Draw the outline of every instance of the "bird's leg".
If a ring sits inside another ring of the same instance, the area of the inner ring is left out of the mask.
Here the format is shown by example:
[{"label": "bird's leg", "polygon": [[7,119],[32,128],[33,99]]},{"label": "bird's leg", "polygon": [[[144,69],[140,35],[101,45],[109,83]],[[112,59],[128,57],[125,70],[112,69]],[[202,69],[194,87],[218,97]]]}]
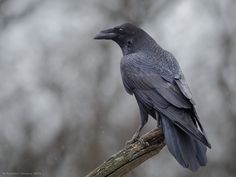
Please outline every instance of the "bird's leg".
[{"label": "bird's leg", "polygon": [[163,132],[162,127],[161,121],[161,117],[159,113],[157,111],[156,113],[157,127],[159,129]]},{"label": "bird's leg", "polygon": [[142,103],[141,105],[138,101],[138,104],[140,109],[141,119],[141,123],[139,127],[134,134],[131,140],[127,141],[126,144],[127,145],[131,144],[137,141],[138,141],[142,144],[147,145],[141,137],[140,139],[140,134],[142,129],[147,122],[148,120],[148,115],[144,108],[143,109]]},{"label": "bird's leg", "polygon": [[139,136],[142,129],[147,122],[148,120],[148,114],[146,110],[145,109],[145,108],[141,102],[140,103],[136,97],[136,99],[139,107],[140,113],[141,123],[139,127],[135,132],[132,138],[130,139],[132,140],[126,141],[126,148],[128,144],[129,145],[137,141],[138,141],[142,144],[147,145],[147,143],[145,143],[143,139]]},{"label": "bird's leg", "polygon": [[160,116],[158,112],[156,112],[156,116],[157,124],[157,128],[161,128],[161,121]]},{"label": "bird's leg", "polygon": [[131,139],[131,140],[126,141],[126,145],[128,145],[132,144],[137,141],[141,141],[140,140],[143,142],[144,141],[140,139],[140,134],[142,129],[144,125],[140,125],[139,127],[135,132]]}]

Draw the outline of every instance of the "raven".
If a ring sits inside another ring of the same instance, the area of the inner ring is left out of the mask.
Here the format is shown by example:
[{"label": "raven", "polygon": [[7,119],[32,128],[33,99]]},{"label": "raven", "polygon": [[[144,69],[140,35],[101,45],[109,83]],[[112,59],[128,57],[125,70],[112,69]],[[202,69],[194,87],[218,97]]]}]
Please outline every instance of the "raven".
[{"label": "raven", "polygon": [[166,144],[170,152],[183,167],[195,171],[201,166],[205,166],[207,163],[207,159],[206,155],[207,147],[212,148],[207,138],[196,111],[193,98],[184,76],[177,61],[173,55],[159,46],[152,37],[143,30],[130,23],[126,23],[119,26],[105,30],[96,35],[94,39],[103,39],[112,40],[120,46],[123,54],[120,64],[122,79],[125,90],[130,94],[135,96],[140,110],[141,119],[141,123],[131,140],[130,143],[139,140],[139,136],[140,132],[148,120],[148,114],[157,120],[157,124],[161,127],[164,134]]}]

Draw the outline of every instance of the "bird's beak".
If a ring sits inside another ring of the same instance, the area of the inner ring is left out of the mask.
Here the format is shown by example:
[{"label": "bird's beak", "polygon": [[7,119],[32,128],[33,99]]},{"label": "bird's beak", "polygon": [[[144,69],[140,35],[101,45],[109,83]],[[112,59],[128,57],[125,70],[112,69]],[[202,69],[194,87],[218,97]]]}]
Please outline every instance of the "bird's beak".
[{"label": "bird's beak", "polygon": [[114,28],[109,29],[105,30],[104,30],[97,34],[94,38],[95,39],[105,39],[109,40],[110,39],[114,39],[117,35],[115,32]]}]

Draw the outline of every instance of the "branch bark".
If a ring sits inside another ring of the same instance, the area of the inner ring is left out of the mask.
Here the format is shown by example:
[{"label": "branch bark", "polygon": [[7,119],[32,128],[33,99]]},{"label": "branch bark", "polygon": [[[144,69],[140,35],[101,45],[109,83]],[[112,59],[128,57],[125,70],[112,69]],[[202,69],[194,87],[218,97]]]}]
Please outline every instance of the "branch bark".
[{"label": "branch bark", "polygon": [[146,146],[138,142],[129,145],[112,156],[102,164],[87,175],[85,176],[88,177],[119,177],[124,175],[148,159],[155,155],[159,153],[161,149],[165,146],[164,139],[164,137],[160,129],[155,129],[142,136],[143,140],[149,144]]}]

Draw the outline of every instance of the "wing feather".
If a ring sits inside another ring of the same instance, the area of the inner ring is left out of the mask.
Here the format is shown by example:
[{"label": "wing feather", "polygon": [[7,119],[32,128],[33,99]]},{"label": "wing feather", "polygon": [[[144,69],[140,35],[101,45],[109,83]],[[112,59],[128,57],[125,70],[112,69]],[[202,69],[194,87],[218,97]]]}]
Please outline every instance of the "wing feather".
[{"label": "wing feather", "polygon": [[[189,100],[181,91],[181,90],[175,82],[170,82],[163,78],[161,74],[156,67],[154,67],[148,63],[144,62],[145,61],[139,58],[137,58],[141,56],[136,56],[136,58],[130,57],[122,60],[126,62],[121,62],[121,70],[123,82],[126,89],[128,93],[133,93],[133,90],[136,89],[145,90],[154,89],[167,101],[171,104],[179,108],[192,108],[192,104]],[[128,57],[130,56],[126,56],[124,57]]]}]

